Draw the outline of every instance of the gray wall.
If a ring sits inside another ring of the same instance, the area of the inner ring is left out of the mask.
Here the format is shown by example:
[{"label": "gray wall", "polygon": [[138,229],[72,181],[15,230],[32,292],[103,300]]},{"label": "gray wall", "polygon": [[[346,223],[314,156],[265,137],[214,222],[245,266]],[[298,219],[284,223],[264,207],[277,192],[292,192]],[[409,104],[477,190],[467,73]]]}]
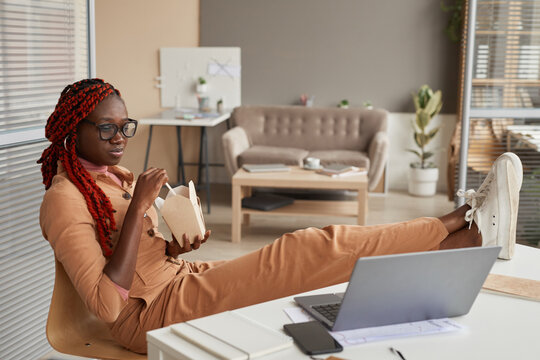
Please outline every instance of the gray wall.
[{"label": "gray wall", "polygon": [[201,0],[200,46],[239,46],[242,50],[242,104],[296,104],[301,93],[315,95],[315,106],[334,106],[342,99],[348,99],[352,106],[361,106],[364,100],[371,100],[375,107],[381,107],[393,112],[408,112],[413,110],[411,94],[424,83],[443,91],[443,113],[456,113],[458,47],[450,42],[442,32],[449,16],[440,9],[440,0]]}]

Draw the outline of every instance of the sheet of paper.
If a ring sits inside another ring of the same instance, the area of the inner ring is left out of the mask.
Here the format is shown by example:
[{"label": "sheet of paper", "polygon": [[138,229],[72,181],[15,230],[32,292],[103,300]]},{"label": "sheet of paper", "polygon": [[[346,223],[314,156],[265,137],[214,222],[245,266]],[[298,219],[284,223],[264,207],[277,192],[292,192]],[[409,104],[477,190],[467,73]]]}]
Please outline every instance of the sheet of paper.
[{"label": "sheet of paper", "polygon": [[228,76],[232,78],[239,78],[241,73],[241,67],[237,65],[229,65],[217,62],[212,62],[214,63],[209,63],[208,68],[208,74],[214,76],[219,75]]},{"label": "sheet of paper", "polygon": [[[376,341],[385,340],[401,337],[416,336],[434,334],[461,330],[465,327],[448,318],[420,321],[416,322],[384,326],[343,331],[329,333],[344,347]],[[302,309],[297,307],[283,309],[288,317],[294,322],[305,322],[315,320]]]}]

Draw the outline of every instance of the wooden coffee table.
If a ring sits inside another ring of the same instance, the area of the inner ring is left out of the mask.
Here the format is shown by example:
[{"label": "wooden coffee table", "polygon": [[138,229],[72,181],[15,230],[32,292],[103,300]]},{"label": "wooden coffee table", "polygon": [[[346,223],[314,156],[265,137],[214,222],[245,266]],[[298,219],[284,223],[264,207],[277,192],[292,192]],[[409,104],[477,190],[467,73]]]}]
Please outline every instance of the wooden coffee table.
[{"label": "wooden coffee table", "polygon": [[[356,217],[358,225],[364,225],[367,213],[367,175],[363,173],[356,175],[350,175],[342,177],[334,177],[318,174],[310,170],[305,170],[296,166],[291,166],[291,172],[279,172],[249,173],[242,169],[238,170],[232,178],[232,242],[237,243],[241,241],[241,233],[242,217],[245,223],[249,225],[249,214],[277,215],[312,216],[322,215],[327,216]],[[331,189],[352,190],[358,192],[357,201],[351,201],[297,200],[291,205],[269,211],[264,211],[242,208],[241,203],[243,197],[250,196],[252,187],[304,189]]]}]

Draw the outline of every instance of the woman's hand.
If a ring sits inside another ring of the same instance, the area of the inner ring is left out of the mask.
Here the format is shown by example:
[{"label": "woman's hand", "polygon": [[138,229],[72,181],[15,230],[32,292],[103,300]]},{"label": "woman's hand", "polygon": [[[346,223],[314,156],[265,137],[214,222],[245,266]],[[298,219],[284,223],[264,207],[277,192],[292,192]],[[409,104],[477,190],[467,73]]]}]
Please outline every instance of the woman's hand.
[{"label": "woman's hand", "polygon": [[151,168],[140,175],[136,184],[132,198],[126,213],[117,244],[109,262],[105,265],[104,272],[113,282],[126,289],[130,289],[132,283],[135,270],[137,257],[143,222],[143,214],[151,207],[161,188],[168,180],[166,171],[162,169]]},{"label": "woman's hand", "polygon": [[193,244],[190,244],[190,238],[184,233],[182,237],[183,242],[183,246],[181,246],[178,240],[173,236],[173,241],[170,241],[167,245],[167,254],[175,258],[182,253],[186,253],[199,248],[202,244],[206,242],[211,234],[211,230],[207,230],[203,238],[199,235],[196,236]]},{"label": "woman's hand", "polygon": [[145,212],[150,208],[157,197],[163,185],[169,180],[165,169],[151,168],[139,175],[133,194],[132,205]]}]

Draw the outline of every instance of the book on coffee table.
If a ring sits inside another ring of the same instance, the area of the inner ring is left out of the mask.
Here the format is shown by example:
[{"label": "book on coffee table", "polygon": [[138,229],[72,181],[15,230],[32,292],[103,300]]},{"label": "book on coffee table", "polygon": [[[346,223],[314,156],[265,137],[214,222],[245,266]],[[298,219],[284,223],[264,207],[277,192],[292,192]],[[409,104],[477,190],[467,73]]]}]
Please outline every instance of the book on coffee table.
[{"label": "book on coffee table", "polygon": [[367,173],[365,168],[361,168],[349,165],[337,164],[330,164],[317,171],[317,173],[333,177],[338,177],[352,175],[356,175],[363,174]]},{"label": "book on coffee table", "polygon": [[289,167],[283,164],[277,163],[273,164],[245,164],[241,167],[245,170],[249,172],[285,172],[290,171]]},{"label": "book on coffee table", "polygon": [[336,163],[334,164],[324,165],[321,170],[322,170],[329,173],[342,173],[352,171],[359,168],[354,166]]}]

